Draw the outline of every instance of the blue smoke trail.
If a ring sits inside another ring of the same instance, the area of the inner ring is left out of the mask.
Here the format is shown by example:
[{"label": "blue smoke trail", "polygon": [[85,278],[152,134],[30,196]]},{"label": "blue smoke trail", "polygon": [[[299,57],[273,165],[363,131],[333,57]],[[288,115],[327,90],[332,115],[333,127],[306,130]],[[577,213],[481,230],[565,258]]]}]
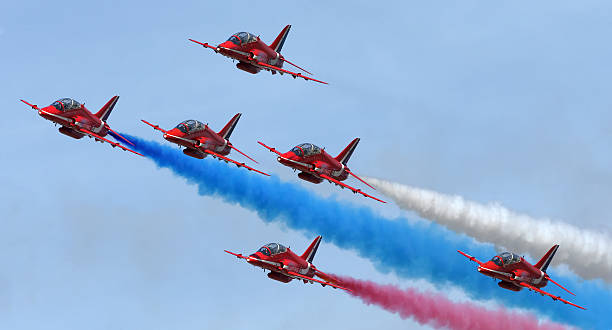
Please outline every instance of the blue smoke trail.
[{"label": "blue smoke trail", "polygon": [[[499,288],[496,284],[477,272],[474,264],[455,251],[460,249],[482,259],[496,255],[492,245],[477,244],[465,236],[455,234],[438,225],[430,223],[411,224],[404,219],[387,219],[374,213],[371,209],[321,197],[297,185],[283,182],[276,176],[266,177],[214,160],[198,160],[184,155],[176,149],[126,134],[122,134],[135,144],[135,149],[151,159],[161,168],[168,168],[191,183],[197,185],[199,194],[205,196],[217,196],[226,202],[256,211],[261,219],[267,222],[281,222],[292,228],[313,236],[321,234],[324,238],[339,247],[357,252],[361,257],[368,258],[382,272],[393,272],[404,278],[424,278],[441,287],[448,284],[460,286],[474,299],[495,299],[507,306],[534,310],[553,319],[586,328],[607,329],[612,328],[612,294],[601,281],[583,281],[573,276],[563,276],[552,272],[551,277],[576,293],[576,297],[559,294],[580,305],[586,306],[589,310],[583,311],[529,292],[514,292]],[[551,284],[546,288],[554,293],[563,292]]]}]

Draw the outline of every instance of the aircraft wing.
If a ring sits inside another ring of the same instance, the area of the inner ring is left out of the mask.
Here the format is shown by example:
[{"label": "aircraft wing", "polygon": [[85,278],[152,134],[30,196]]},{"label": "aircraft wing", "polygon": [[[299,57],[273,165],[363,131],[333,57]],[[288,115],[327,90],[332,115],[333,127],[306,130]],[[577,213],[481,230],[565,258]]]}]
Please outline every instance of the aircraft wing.
[{"label": "aircraft wing", "polygon": [[150,126],[156,130],[158,130],[164,133],[167,133],[167,131],[163,129],[160,128],[159,125],[154,125],[145,120],[141,120],[141,121]]},{"label": "aircraft wing", "polygon": [[519,282],[518,284],[529,289],[537,292],[543,295],[546,295],[550,297],[554,300],[558,300],[566,304],[568,304],[581,309],[586,310],[586,308],[579,306],[564,299],[559,296],[555,296],[547,292],[537,288],[527,283],[523,282]]},{"label": "aircraft wing", "polygon": [[484,263],[480,261],[474,257],[467,254],[461,251],[457,250],[457,252],[458,252],[472,261],[476,262],[478,265],[482,265]]},{"label": "aircraft wing", "polygon": [[258,143],[267,149],[271,152],[275,153],[280,156],[282,154],[274,148],[270,147],[259,141],[258,142]]},{"label": "aircraft wing", "polygon": [[291,75],[295,78],[299,77],[304,79],[307,80],[311,80],[320,83],[325,84],[329,84],[326,82],[322,81],[302,75],[301,73],[292,72],[263,62],[257,61],[251,61],[250,63],[256,66],[267,69],[271,69],[271,70],[283,72]]},{"label": "aircraft wing", "polygon": [[328,285],[334,288],[337,288],[342,289],[348,291],[353,291],[349,289],[338,285],[331,282],[323,281],[303,275],[292,271],[285,271],[287,272],[283,272],[288,276],[299,280],[309,281],[312,282],[316,282],[324,286]]},{"label": "aircraft wing", "polygon": [[22,99],[21,100],[21,101],[32,108],[33,109],[38,110],[40,109],[36,106],[38,105],[34,105],[29,103]]},{"label": "aircraft wing", "polygon": [[73,126],[73,129],[75,129],[82,133],[99,140],[110,144],[114,147],[118,147],[122,149],[144,157],[145,156],[141,154],[124,146],[117,142],[113,142],[97,134],[87,130]]},{"label": "aircraft wing", "polygon": [[247,158],[256,163],[258,163],[258,162],[241,151],[234,146],[228,141],[227,140],[227,145],[231,148],[233,149]]},{"label": "aircraft wing", "polygon": [[218,52],[217,47],[212,46],[207,43],[203,43],[192,39],[187,39],[195,43],[202,45],[203,47],[212,49],[216,52]]},{"label": "aircraft wing", "polygon": [[360,190],[361,189],[354,188],[343,183],[324,174],[317,174],[319,173],[315,174],[333,183],[337,184],[341,186],[349,189],[355,193],[357,193],[361,194],[366,197],[368,197],[383,203],[387,203],[386,202],[382,200],[372,196]]},{"label": "aircraft wing", "polygon": [[233,163],[237,165],[239,167],[244,167],[249,170],[252,171],[268,176],[270,176],[270,175],[261,171],[255,169],[249,166],[226,157],[212,151],[206,149],[202,150],[200,148],[200,150],[213,156]]}]

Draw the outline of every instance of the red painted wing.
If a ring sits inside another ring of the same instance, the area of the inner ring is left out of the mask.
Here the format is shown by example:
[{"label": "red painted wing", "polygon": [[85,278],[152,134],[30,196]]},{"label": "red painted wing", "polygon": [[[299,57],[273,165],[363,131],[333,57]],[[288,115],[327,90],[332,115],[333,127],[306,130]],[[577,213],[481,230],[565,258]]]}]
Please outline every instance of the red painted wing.
[{"label": "red painted wing", "polygon": [[360,181],[365,184],[369,187],[375,190],[376,190],[375,188],[362,179],[352,172],[348,170],[346,170],[349,174],[353,176]]},{"label": "red painted wing", "polygon": [[118,147],[122,149],[144,157],[145,156],[124,146],[117,142],[113,142],[90,131],[76,127],[72,127],[78,130],[78,131],[87,135],[108,143],[112,145],[114,147]]},{"label": "red painted wing", "polygon": [[241,151],[234,146],[228,141],[228,146],[244,156],[254,162],[258,164],[258,162]]},{"label": "red painted wing", "polygon": [[292,72],[269,64],[257,61],[251,61],[250,63],[257,66],[282,72],[287,73],[291,75],[295,78],[299,77],[304,79],[306,80],[310,80],[324,84],[329,84],[326,82],[322,81],[302,75],[301,73]]},{"label": "red painted wing", "polygon": [[564,299],[559,296],[555,296],[547,292],[537,288],[529,284],[524,282],[520,282],[519,285],[520,285],[527,288],[537,292],[541,294],[546,295],[550,297],[554,300],[558,300],[566,304],[568,304],[581,309],[586,310],[586,308],[579,306]]},{"label": "red painted wing", "polygon": [[167,133],[167,131],[163,129],[160,128],[159,125],[154,125],[145,120],[141,120],[141,121],[150,126],[156,130],[158,130],[164,133]]},{"label": "red painted wing", "polygon": [[323,285],[328,285],[332,287],[342,289],[348,291],[353,291],[349,289],[330,282],[323,281],[300,274],[295,272],[289,271],[287,271],[286,274],[291,277],[298,279],[309,281],[311,281],[319,283]]},{"label": "red painted wing", "polygon": [[241,254],[237,254],[227,250],[224,250],[225,252],[235,256],[238,258],[247,259],[249,258],[245,257]]},{"label": "red painted wing", "polygon": [[271,152],[273,152],[280,156],[282,154],[279,152],[274,148],[270,147],[259,141],[258,142],[259,144],[266,148]]},{"label": "red painted wing", "polygon": [[188,39],[191,41],[198,44],[202,45],[203,47],[212,49],[216,52],[218,52],[217,49],[217,47],[214,47],[208,44],[209,43],[203,43],[192,39]]},{"label": "red painted wing", "polygon": [[459,250],[456,251],[458,252],[472,261],[476,262],[477,264],[482,265],[482,262],[477,259],[476,258],[465,253]]},{"label": "red painted wing", "polygon": [[130,141],[112,129],[110,127],[107,123],[104,123],[104,127],[113,133],[118,137],[129,144],[133,146],[135,145]]},{"label": "red painted wing", "polygon": [[38,105],[34,105],[29,103],[22,99],[21,100],[21,101],[31,107],[33,109],[38,110],[40,109],[36,106]]},{"label": "red painted wing", "polygon": [[244,167],[249,170],[268,176],[271,176],[268,174],[260,171],[248,166],[243,163],[240,163],[236,161],[221,155],[209,150],[206,149],[202,151],[204,152],[224,160],[231,162],[235,164],[239,167]]},{"label": "red painted wing", "polygon": [[311,75],[312,75],[312,73],[304,69],[284,58],[282,58],[283,61],[290,64],[291,65]]},{"label": "red painted wing", "polygon": [[569,293],[575,296],[576,295],[564,287],[560,285],[560,284],[553,280],[546,274],[546,279],[550,281],[564,290]]},{"label": "red painted wing", "polygon": [[382,200],[365,193],[359,189],[354,188],[343,183],[324,174],[315,174],[329,181],[349,189],[355,193],[357,193],[361,194],[366,197],[371,198],[380,202],[385,203],[387,203],[386,202]]}]

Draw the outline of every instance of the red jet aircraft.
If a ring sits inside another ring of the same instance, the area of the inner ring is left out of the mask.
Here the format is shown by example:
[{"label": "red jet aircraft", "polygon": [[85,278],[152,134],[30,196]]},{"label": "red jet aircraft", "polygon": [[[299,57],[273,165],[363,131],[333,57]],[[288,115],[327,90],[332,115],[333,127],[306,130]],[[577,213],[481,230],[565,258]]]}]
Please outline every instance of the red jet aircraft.
[{"label": "red jet aircraft", "polygon": [[[271,243],[264,246],[254,253],[247,257],[225,250],[228,253],[245,260],[250,264],[270,271],[267,275],[270,278],[284,283],[288,283],[293,279],[301,280],[305,283],[312,283],[316,282],[320,284],[324,287],[328,285],[334,288],[338,288],[349,291],[352,291],[341,286],[338,280],[333,277],[318,270],[312,263],[314,257],[321,241],[321,236],[315,237],[315,239],[300,257],[288,248],[278,243]],[[322,281],[314,278],[314,275],[324,280]]]},{"label": "red jet aircraft", "polygon": [[282,68],[284,61],[295,67],[311,75],[311,73],[287,60],[280,53],[292,25],[287,25],[269,46],[262,42],[259,37],[247,32],[240,32],[233,35],[226,41],[220,44],[216,47],[192,39],[188,39],[193,42],[201,45],[225,56],[239,61],[237,68],[250,73],[256,74],[262,69],[269,71],[274,75],[278,72],[282,75],[284,73],[290,74],[295,78],[299,77],[304,79],[326,84],[328,83],[298,73],[289,71]]},{"label": "red jet aircraft", "polygon": [[546,295],[554,299],[581,309],[585,308],[572,303],[558,296],[553,295],[540,289],[546,285],[550,281],[574,296],[574,294],[550,278],[546,271],[559,246],[555,244],[534,266],[521,257],[513,253],[506,252],[494,257],[489,261],[484,263],[469,255],[461,251],[457,251],[479,265],[477,269],[481,274],[497,279],[502,280],[497,284],[502,288],[514,291],[519,291],[525,288],[538,292],[543,296]]},{"label": "red jet aircraft", "polygon": [[49,106],[42,108],[22,100],[21,101],[29,106],[33,109],[37,110],[40,116],[57,124],[60,124],[59,132],[76,139],[80,139],[86,135],[98,141],[110,143],[114,147],[119,147],[124,150],[129,151],[142,156],[141,154],[122,145],[104,138],[110,131],[118,138],[132,145],[134,144],[114,131],[110,127],[106,122],[110,114],[118,100],[120,96],[114,96],[95,114],[91,113],[84,105],[70,98],[64,98],[54,102]]},{"label": "red jet aircraft", "polygon": [[182,153],[195,158],[202,159],[209,155],[227,162],[231,162],[235,164],[239,167],[244,167],[249,170],[257,172],[267,176],[270,175],[226,157],[232,148],[239,153],[256,163],[256,161],[239,150],[230,143],[229,139],[237,123],[241,116],[240,112],[230,120],[222,130],[217,133],[210,129],[208,125],[202,123],[196,120],[187,120],[180,123],[174,128],[170,130],[165,130],[142,119],[144,123],[164,133],[163,137],[168,141],[185,147]]},{"label": "red jet aircraft", "polygon": [[262,146],[277,154],[277,161],[284,165],[300,171],[298,177],[302,179],[316,184],[320,183],[325,179],[343,188],[347,188],[354,192],[373,199],[386,204],[386,202],[345,184],[339,181],[346,180],[349,174],[353,176],[371,188],[375,189],[370,185],[352,172],[346,165],[357,145],[360,139],[356,138],[335,158],[330,155],[323,149],[315,145],[308,143],[304,143],[297,146],[285,153],[281,153],[263,143],[258,141]]}]

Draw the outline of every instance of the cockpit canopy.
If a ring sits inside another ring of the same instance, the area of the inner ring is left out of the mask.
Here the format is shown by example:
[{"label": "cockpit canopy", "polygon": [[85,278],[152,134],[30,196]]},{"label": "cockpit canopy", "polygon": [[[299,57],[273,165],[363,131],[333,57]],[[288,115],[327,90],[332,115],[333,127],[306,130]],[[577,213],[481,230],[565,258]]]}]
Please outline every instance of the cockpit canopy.
[{"label": "cockpit canopy", "polygon": [[69,98],[64,98],[59,100],[52,103],[51,105],[55,107],[57,110],[64,111],[68,111],[80,108],[81,104],[73,99]]},{"label": "cockpit canopy", "polygon": [[228,40],[229,41],[230,41],[236,45],[245,45],[245,44],[257,41],[257,37],[254,35],[250,33],[246,32],[238,32],[231,36]]},{"label": "cockpit canopy", "polygon": [[176,128],[180,130],[180,131],[184,133],[188,133],[204,129],[205,125],[202,123],[196,120],[186,120],[177,125]]},{"label": "cockpit canopy", "polygon": [[493,257],[492,260],[495,264],[501,267],[516,263],[520,261],[521,257],[520,256],[510,252],[504,252],[498,256]]},{"label": "cockpit canopy", "polygon": [[321,148],[317,146],[310,143],[304,143],[297,146],[290,150],[293,152],[298,156],[301,157],[307,157],[313,155],[319,154],[321,152]]},{"label": "cockpit canopy", "polygon": [[257,252],[260,252],[265,255],[268,256],[274,255],[288,251],[286,247],[278,243],[270,243],[260,248]]}]

